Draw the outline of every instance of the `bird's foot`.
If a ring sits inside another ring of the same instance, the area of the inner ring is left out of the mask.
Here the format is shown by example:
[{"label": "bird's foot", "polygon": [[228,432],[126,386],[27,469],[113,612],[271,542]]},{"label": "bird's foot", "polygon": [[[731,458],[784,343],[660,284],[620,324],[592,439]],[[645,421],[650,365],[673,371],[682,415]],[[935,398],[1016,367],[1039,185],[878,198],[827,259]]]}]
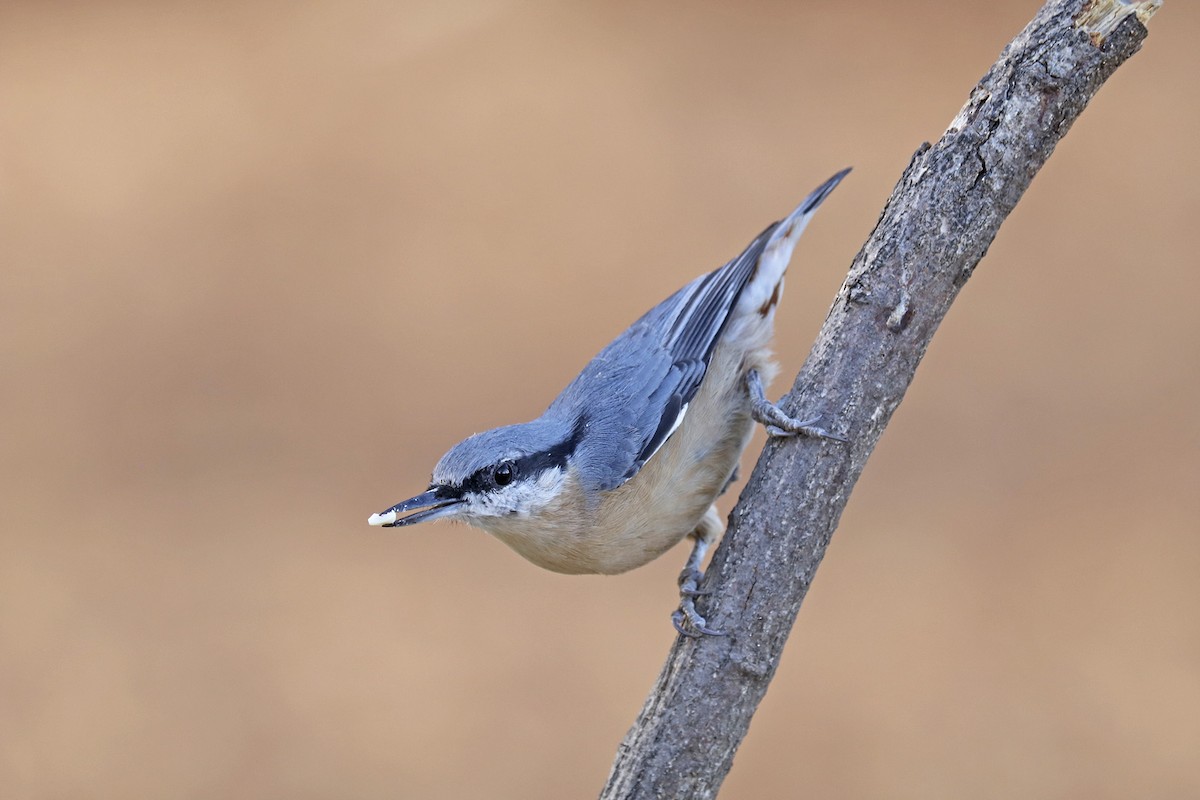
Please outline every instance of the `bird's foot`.
[{"label": "bird's foot", "polygon": [[724,636],[724,632],[709,628],[707,621],[695,608],[695,597],[710,595],[711,591],[698,589],[703,574],[700,570],[689,566],[680,575],[679,582],[681,601],[679,607],[672,615],[672,622],[678,633],[691,638],[699,638],[705,635]]},{"label": "bird's foot", "polygon": [[711,590],[701,590],[698,588],[703,576],[703,572],[689,564],[680,574],[678,581],[679,589],[681,597],[694,597],[712,594]]},{"label": "bird's foot", "polygon": [[769,435],[776,438],[788,438],[800,435],[845,443],[849,441],[846,437],[832,432],[822,427],[818,427],[815,423],[819,422],[820,417],[804,421],[787,418],[787,422],[783,425],[772,423],[766,423],[766,429]]},{"label": "bird's foot", "polygon": [[846,437],[832,432],[817,425],[821,417],[815,417],[803,420],[791,417],[776,405],[766,399],[761,378],[757,371],[752,369],[747,375],[746,382],[750,394],[752,418],[765,426],[769,434],[774,437],[790,437],[798,435],[826,439],[844,443],[849,441]]}]

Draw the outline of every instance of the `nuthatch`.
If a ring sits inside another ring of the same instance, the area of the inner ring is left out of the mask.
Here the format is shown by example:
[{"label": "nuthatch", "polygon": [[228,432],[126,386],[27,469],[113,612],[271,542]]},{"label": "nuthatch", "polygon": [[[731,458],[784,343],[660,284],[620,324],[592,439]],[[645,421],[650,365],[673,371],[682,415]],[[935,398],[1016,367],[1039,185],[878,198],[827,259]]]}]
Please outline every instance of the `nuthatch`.
[{"label": "nuthatch", "polygon": [[694,606],[706,549],[725,528],[713,502],[731,482],[756,420],[774,435],[804,435],[846,441],[809,420],[793,419],[766,399],[763,385],[776,371],[769,349],[774,317],[793,247],[816,209],[848,172],[846,168],[817,188],[787,218],[764,229],[735,260],[694,280],[650,310],[600,352],[536,420],[475,434],[450,449],[435,466],[428,490],[369,518],[370,525],[392,527],[439,519],[457,519],[488,531],[534,564],[560,573],[621,573],[648,563],[690,535],[695,545],[680,577],[681,605],[671,618],[682,634],[715,634]]}]

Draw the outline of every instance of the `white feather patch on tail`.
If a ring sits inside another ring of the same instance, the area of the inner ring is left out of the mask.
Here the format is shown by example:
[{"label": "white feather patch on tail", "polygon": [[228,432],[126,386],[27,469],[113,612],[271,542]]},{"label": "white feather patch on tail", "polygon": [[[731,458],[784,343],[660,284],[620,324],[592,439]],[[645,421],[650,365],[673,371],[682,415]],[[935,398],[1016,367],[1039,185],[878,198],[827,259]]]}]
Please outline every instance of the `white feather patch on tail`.
[{"label": "white feather patch on tail", "polygon": [[770,303],[774,295],[776,303],[782,290],[780,284],[785,274],[796,244],[816,209],[803,213],[803,204],[781,222],[764,248],[753,276],[744,288],[734,312],[738,315],[756,313]]},{"label": "white feather patch on tail", "polygon": [[753,312],[767,318],[782,294],[782,280],[785,274],[796,243],[821,204],[851,170],[847,168],[837,173],[816,189],[790,214],[775,227],[760,256],[754,272],[744,288],[734,311],[735,316],[744,317]]}]

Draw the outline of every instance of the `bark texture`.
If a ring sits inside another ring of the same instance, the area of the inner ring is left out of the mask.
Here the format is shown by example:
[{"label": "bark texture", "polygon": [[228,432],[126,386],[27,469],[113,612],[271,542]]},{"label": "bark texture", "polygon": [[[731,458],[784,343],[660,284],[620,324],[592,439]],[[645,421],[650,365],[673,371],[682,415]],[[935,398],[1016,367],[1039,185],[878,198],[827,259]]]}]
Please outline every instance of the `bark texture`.
[{"label": "bark texture", "polygon": [[640,715],[619,748],[602,798],[715,798],[754,713],[773,676],[792,625],[856,480],[909,385],[938,325],[1032,179],[1103,82],[1140,47],[1147,32],[1144,25],[1161,0],[1131,3],[1114,0],[1051,0],[1003,51],[936,145],[919,147],[895,188],[871,236],[855,258],[808,359],[782,405],[790,414],[820,415],[825,424],[851,438],[848,445],[812,439],[770,440],[743,492],[702,586],[714,593],[698,605],[713,626],[729,635],[676,640]]}]

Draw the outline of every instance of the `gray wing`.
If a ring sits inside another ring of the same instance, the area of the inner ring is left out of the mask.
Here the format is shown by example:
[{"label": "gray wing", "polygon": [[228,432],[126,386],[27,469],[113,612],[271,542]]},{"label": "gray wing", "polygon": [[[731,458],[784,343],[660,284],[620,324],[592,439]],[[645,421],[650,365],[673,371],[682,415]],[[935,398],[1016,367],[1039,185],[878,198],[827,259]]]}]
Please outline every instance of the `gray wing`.
[{"label": "gray wing", "polygon": [[738,297],[753,274],[763,249],[779,222],[766,228],[738,257],[716,270],[696,279],[652,309],[597,355],[546,412],[568,413],[591,429],[583,445],[592,483],[600,490],[612,489],[634,476],[677,428],[699,388]]}]

